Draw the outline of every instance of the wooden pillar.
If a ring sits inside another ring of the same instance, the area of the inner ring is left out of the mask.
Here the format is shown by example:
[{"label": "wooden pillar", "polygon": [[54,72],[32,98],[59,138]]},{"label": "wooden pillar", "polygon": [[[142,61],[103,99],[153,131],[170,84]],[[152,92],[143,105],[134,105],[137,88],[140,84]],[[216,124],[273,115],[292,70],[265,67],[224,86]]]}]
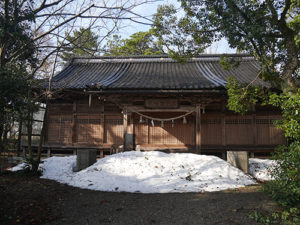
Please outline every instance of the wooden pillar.
[{"label": "wooden pillar", "polygon": [[26,147],[24,145],[22,148],[22,152],[23,158],[26,158],[27,157],[26,152]]},{"label": "wooden pillar", "polygon": [[252,115],[252,119],[253,123],[252,121],[253,133],[253,144],[256,145],[257,145],[257,133],[256,118],[256,112],[255,105],[253,105],[252,108],[253,113]]},{"label": "wooden pillar", "polygon": [[150,133],[150,124],[149,126],[150,120],[146,119],[147,127],[147,131],[148,137],[147,135],[148,138],[147,143],[150,144],[150,136],[151,138]]},{"label": "wooden pillar", "polygon": [[51,148],[49,146],[47,149],[47,157],[51,157]]},{"label": "wooden pillar", "polygon": [[195,135],[196,153],[199,154],[201,153],[201,109],[199,105],[197,105],[196,108],[196,118]]},{"label": "wooden pillar", "polygon": [[77,103],[75,100],[73,103],[73,111],[72,126],[72,144],[76,143],[76,135],[77,137],[76,133],[77,131],[76,127],[77,115]]},{"label": "wooden pillar", "polygon": [[133,114],[131,113],[127,113],[128,117],[127,120],[128,118],[127,128],[128,126],[127,133],[129,134],[133,134],[134,133],[133,126]]},{"label": "wooden pillar", "polygon": [[105,123],[104,108],[104,104],[101,105],[100,114],[100,133],[101,137],[100,138],[100,144],[103,144],[105,140]]},{"label": "wooden pillar", "polygon": [[226,146],[226,127],[225,112],[225,102],[222,102],[222,108],[221,121],[222,137],[222,146]]},{"label": "wooden pillar", "polygon": [[127,148],[126,143],[126,138],[128,131],[128,116],[127,107],[124,107],[123,110],[123,143],[124,149],[126,152]]}]

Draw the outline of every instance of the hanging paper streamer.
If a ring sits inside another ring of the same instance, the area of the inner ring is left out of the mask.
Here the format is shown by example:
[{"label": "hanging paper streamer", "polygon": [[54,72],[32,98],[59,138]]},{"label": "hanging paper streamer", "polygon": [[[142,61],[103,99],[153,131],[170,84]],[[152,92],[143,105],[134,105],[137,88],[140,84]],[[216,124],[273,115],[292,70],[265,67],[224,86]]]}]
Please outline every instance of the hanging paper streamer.
[{"label": "hanging paper streamer", "polygon": [[174,120],[172,120],[172,129],[174,126]]},{"label": "hanging paper streamer", "polygon": [[186,117],[183,117],[183,124],[187,124],[187,122]]},{"label": "hanging paper streamer", "polygon": [[164,121],[161,121],[161,126],[163,129],[164,125]]},{"label": "hanging paper streamer", "polygon": [[154,126],[154,121],[152,119],[151,122],[152,126]]},{"label": "hanging paper streamer", "polygon": [[143,123],[143,117],[141,115],[140,118],[139,123]]}]

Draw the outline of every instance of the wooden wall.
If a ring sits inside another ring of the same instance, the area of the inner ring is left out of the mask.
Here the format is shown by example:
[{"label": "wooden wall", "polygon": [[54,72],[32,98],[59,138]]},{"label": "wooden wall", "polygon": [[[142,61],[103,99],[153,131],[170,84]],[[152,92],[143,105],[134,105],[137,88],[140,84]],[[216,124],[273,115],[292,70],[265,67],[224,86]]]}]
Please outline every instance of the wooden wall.
[{"label": "wooden wall", "polygon": [[[133,119],[135,139],[136,144],[141,145],[152,145],[156,146],[161,145],[168,145],[172,146],[177,145],[181,146],[186,145],[194,145],[194,120],[193,116],[186,116],[187,123],[183,125],[183,119],[175,120],[173,124],[172,121],[167,121],[163,123],[163,128],[161,122],[155,120],[153,126],[150,120],[144,120],[144,122],[140,123],[138,115],[134,114]],[[171,113],[145,113],[146,115],[157,118],[168,118],[178,116],[183,114],[179,113],[169,112]]]},{"label": "wooden wall", "polygon": [[106,105],[106,112],[104,112],[104,107],[95,100],[89,108],[87,101],[78,101],[76,105],[68,103],[58,103],[49,105],[48,125],[46,139],[46,143],[53,145],[69,145],[92,146],[97,146],[117,144],[123,144],[123,121],[121,111],[118,107],[111,105]]},{"label": "wooden wall", "polygon": [[[123,144],[123,137],[124,133],[123,122],[123,116],[120,109],[114,105],[106,103],[101,105],[99,102],[95,102],[89,107],[87,101],[83,102],[78,101],[76,105],[72,103],[62,103],[50,104],[49,109],[46,143],[53,145],[72,145],[95,146],[110,146],[114,144],[119,145]],[[207,112],[201,115],[201,146],[256,146],[284,144],[285,142],[282,132],[274,127],[273,121],[280,118],[276,113],[258,112],[248,115],[243,116],[230,113],[212,112]],[[132,125],[132,131],[135,135],[135,143],[142,146],[195,146],[195,113],[186,117],[188,123],[184,124],[182,119],[171,122],[165,122],[163,128],[160,122],[156,121],[153,127],[150,120],[144,120],[141,124],[139,115],[132,113],[128,122]],[[167,118],[184,114],[181,112],[161,112],[149,113],[148,111],[147,115],[159,118]]]}]

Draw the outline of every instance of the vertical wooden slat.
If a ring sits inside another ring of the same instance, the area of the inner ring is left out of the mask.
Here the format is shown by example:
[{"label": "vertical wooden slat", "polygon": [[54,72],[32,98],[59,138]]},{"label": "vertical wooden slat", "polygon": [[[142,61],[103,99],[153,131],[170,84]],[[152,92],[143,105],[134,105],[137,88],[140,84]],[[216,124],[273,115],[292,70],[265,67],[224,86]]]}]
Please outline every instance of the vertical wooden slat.
[{"label": "vertical wooden slat", "polygon": [[196,141],[195,139],[196,143],[195,143],[196,145],[196,151],[199,155],[201,152],[201,109],[199,105],[197,105],[196,108],[196,120],[195,133]]}]

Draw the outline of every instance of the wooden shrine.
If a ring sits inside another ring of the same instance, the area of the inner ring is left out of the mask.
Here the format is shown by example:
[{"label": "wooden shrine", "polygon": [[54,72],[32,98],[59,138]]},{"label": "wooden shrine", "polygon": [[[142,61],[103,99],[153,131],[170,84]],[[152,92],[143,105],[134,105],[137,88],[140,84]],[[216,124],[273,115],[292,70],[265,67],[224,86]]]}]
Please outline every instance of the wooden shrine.
[{"label": "wooden shrine", "polygon": [[[47,131],[45,146],[62,146],[107,148],[123,145],[125,150],[132,150],[137,146],[143,150],[153,150],[188,151],[207,154],[224,153],[228,150],[246,150],[252,152],[265,152],[272,151],[276,145],[286,143],[282,132],[274,127],[273,121],[280,118],[280,113],[278,109],[267,106],[256,105],[247,115],[239,115],[226,109],[227,99],[225,86],[227,77],[233,76],[240,82],[249,83],[257,76],[259,69],[258,63],[248,55],[230,55],[240,62],[239,67],[224,71],[219,63],[220,55],[205,55],[189,60],[186,64],[181,64],[167,57],[120,57],[76,58],[58,74],[54,78],[53,86],[56,91],[48,106]],[[261,80],[257,79],[252,84],[256,85],[268,86]]]}]

